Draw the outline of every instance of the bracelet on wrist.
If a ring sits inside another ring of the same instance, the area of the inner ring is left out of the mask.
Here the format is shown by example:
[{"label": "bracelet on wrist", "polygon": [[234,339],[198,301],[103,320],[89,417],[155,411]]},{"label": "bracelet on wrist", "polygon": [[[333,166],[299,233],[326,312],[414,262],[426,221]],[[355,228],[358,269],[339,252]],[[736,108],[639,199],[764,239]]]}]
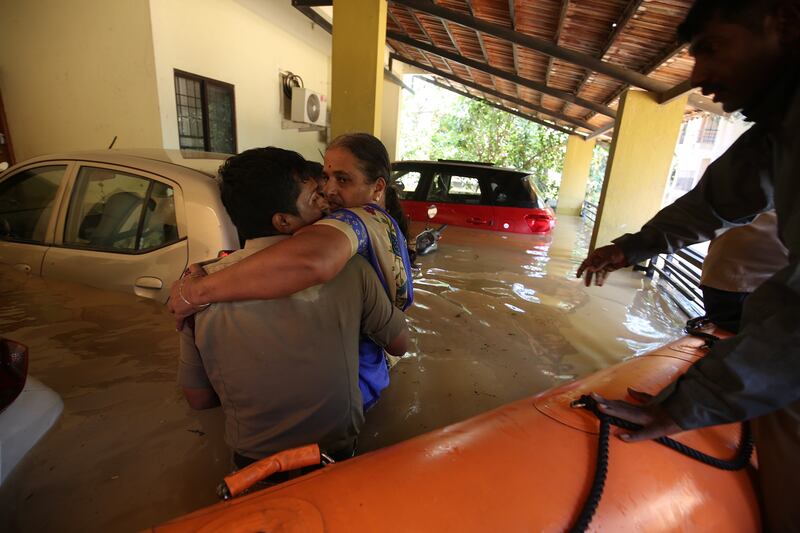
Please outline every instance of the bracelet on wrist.
[{"label": "bracelet on wrist", "polygon": [[200,304],[194,304],[187,299],[183,292],[183,288],[186,277],[182,277],[180,281],[179,286],[179,296],[185,303],[193,308],[199,309],[203,309],[211,305],[210,303]]}]

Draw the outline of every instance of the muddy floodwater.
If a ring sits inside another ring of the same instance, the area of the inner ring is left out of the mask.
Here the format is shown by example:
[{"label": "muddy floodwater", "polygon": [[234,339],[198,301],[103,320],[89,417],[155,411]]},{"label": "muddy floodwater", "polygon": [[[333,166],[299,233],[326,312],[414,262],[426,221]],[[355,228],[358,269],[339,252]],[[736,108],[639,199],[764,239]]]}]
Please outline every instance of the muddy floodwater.
[{"label": "muddy floodwater", "polygon": [[[111,293],[34,277],[2,269],[0,273],[0,334],[30,346],[30,373],[63,397],[64,415],[0,487],[0,531],[136,531],[217,501],[213,489],[230,467],[229,452],[222,441],[220,409],[197,413],[188,409],[175,383],[178,341],[169,315],[162,305],[125,294]],[[603,288],[586,288],[573,275],[585,255],[590,232],[579,218],[561,216],[552,236],[517,236],[447,227],[438,251],[420,259],[415,278],[415,304],[408,314],[413,341],[412,350],[393,365],[391,386],[368,415],[359,443],[361,453],[383,447],[538,392],[650,350],[680,336],[685,316],[641,274],[628,271],[614,273]]]}]

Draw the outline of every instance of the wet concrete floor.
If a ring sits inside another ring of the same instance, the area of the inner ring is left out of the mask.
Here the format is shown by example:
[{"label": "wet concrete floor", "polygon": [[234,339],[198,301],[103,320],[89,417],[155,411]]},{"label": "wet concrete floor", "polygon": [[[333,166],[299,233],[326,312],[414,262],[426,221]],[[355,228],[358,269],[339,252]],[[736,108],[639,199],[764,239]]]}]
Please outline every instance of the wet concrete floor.
[{"label": "wet concrete floor", "polygon": [[[64,400],[64,413],[54,427],[25,458],[0,489],[0,531],[135,531],[215,502],[214,487],[230,467],[229,453],[222,441],[220,409],[197,413],[188,409],[175,383],[177,340],[168,312],[156,302],[4,271],[0,272],[0,334],[28,345],[31,351],[30,373],[56,391]],[[448,227],[437,253],[422,258],[415,279],[415,306],[408,312],[414,348],[392,368],[392,384],[369,414],[358,446],[363,453],[466,418],[650,350],[680,336],[684,315],[640,274],[627,271],[613,274],[604,288],[585,288],[573,273],[585,255],[589,234],[579,218],[562,216],[552,236],[518,236]]]}]

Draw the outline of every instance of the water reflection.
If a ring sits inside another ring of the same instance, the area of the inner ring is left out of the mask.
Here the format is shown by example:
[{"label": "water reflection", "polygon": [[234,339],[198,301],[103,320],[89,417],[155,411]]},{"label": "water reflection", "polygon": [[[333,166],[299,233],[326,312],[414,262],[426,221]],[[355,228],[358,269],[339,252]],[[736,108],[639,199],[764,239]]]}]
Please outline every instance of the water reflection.
[{"label": "water reflection", "polygon": [[211,414],[190,413],[175,384],[178,342],[171,317],[161,304],[124,293],[115,293],[39,278],[0,267],[0,334],[28,345],[30,352],[29,372],[62,397],[65,407],[60,421],[27,455],[0,488],[1,531],[100,531],[139,530],[214,502],[213,487],[229,469],[229,452],[222,439],[222,421]]},{"label": "water reflection", "polygon": [[638,273],[627,271],[615,273],[603,288],[587,288],[573,275],[586,254],[592,230],[576,217],[561,217],[552,236],[525,236],[449,227],[436,253],[420,258],[420,268],[415,278],[417,304],[408,312],[413,328],[415,356],[402,359],[393,370],[392,384],[376,407],[367,414],[368,431],[360,442],[361,450],[374,449],[459,420],[543,390],[652,349],[678,337],[685,317]]},{"label": "water reflection", "polygon": [[[213,488],[228,468],[229,453],[222,440],[212,440],[214,424],[187,409],[175,384],[177,341],[169,315],[158,304],[121,293],[108,293],[88,288],[77,291],[70,286],[19,274],[0,278],[0,332],[31,347],[31,372],[66,399],[63,419],[2,487],[0,504],[23,530],[37,531],[55,529],[53,519],[79,530],[139,529],[214,502]],[[381,447],[480,413],[652,349],[679,336],[684,316],[638,273],[616,272],[604,288],[585,288],[573,275],[586,253],[589,232],[578,218],[562,217],[552,237],[506,235],[449,227],[436,253],[421,258],[414,277],[416,304],[408,313],[412,348],[392,369],[392,383],[377,406],[367,414],[367,425],[359,440],[361,452]],[[202,427],[205,437],[192,432]]]}]

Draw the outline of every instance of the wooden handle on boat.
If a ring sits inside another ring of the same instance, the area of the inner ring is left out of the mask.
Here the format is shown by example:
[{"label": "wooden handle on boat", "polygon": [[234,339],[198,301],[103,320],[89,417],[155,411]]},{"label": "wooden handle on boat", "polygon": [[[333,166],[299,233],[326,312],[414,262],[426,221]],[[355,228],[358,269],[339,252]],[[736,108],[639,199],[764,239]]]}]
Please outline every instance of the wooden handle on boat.
[{"label": "wooden handle on boat", "polygon": [[231,497],[237,496],[258,482],[277,472],[288,471],[321,463],[320,449],[316,443],[302,447],[286,450],[260,460],[224,478],[224,482],[227,486]]}]

